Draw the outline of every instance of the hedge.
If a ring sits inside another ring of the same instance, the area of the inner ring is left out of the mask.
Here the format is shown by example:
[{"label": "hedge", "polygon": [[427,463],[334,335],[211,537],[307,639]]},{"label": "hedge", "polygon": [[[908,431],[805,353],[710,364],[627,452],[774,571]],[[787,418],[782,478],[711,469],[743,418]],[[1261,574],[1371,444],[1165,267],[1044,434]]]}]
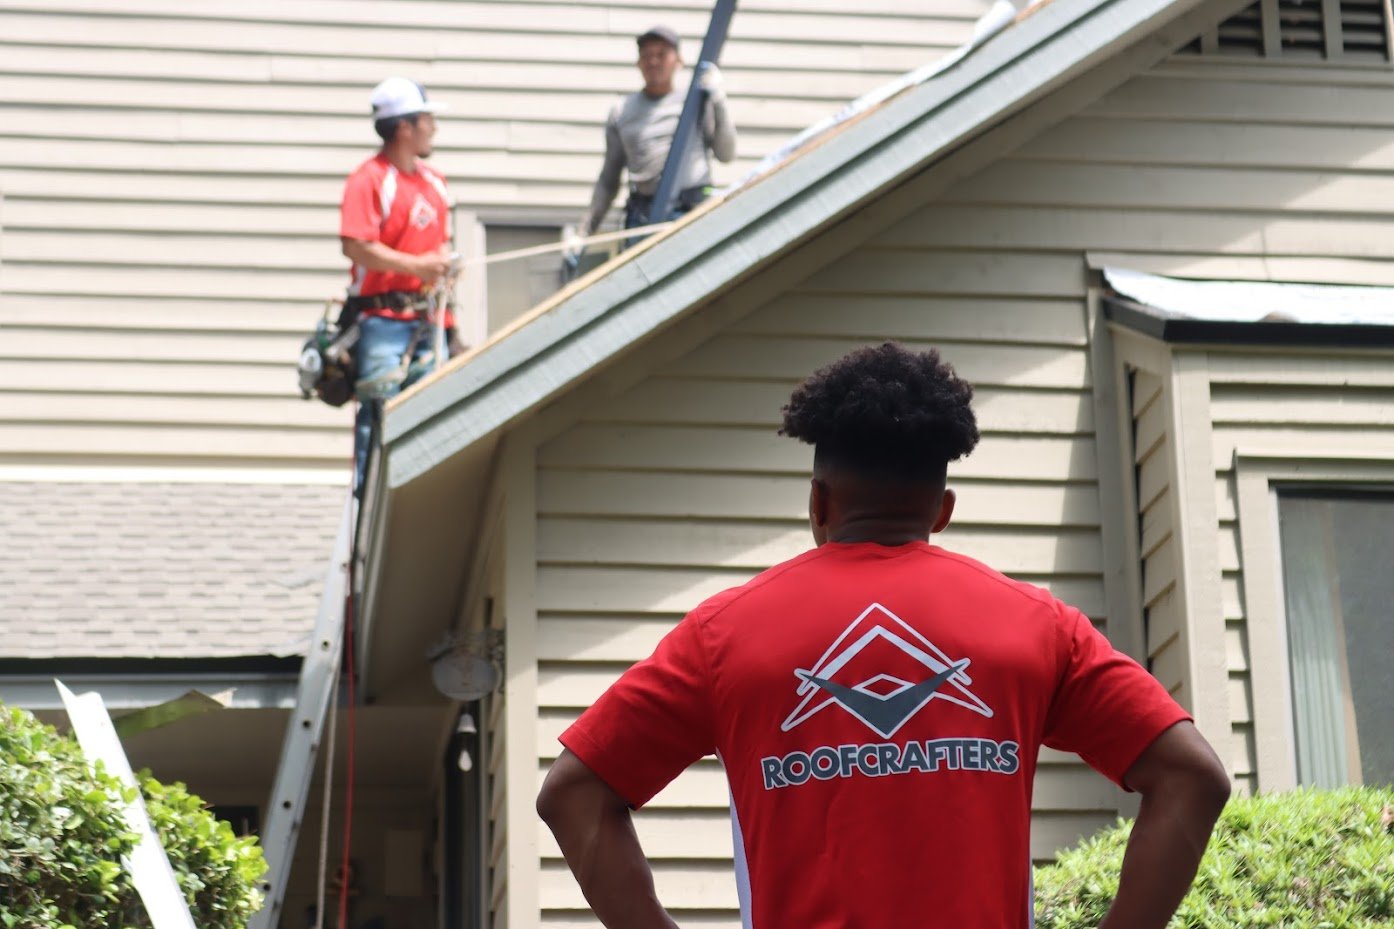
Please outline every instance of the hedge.
[{"label": "hedge", "polygon": [[[1282,927],[1286,929],[1370,929],[1394,925],[1394,838],[1389,821],[1394,814],[1394,789],[1350,787],[1326,791],[1310,789],[1235,799],[1225,808],[1200,867],[1195,884],[1170,924],[1173,929],[1247,929],[1251,927]],[[1055,863],[1035,871],[1037,929],[1095,929],[1118,889],[1118,875],[1131,823],[1123,821],[1057,856]]]},{"label": "hedge", "polygon": [[[139,929],[151,925],[120,858],[134,847],[137,838],[125,826],[120,805],[133,795],[105,770],[91,771],[74,738],[60,735],[23,710],[0,706],[0,924],[5,929]],[[239,838],[182,784],[163,785],[143,770],[137,777],[150,816],[201,929],[242,929],[261,903],[255,884],[267,867],[254,837]]]}]

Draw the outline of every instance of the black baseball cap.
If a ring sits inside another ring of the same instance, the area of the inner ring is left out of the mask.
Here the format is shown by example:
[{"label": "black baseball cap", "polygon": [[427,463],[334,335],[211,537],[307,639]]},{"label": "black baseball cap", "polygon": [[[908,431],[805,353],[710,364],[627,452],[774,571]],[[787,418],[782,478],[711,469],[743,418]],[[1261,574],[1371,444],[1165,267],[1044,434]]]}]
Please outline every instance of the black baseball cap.
[{"label": "black baseball cap", "polygon": [[655,25],[636,37],[636,43],[641,47],[646,41],[657,40],[662,41],[677,49],[679,45],[679,35],[672,29],[663,25]]}]

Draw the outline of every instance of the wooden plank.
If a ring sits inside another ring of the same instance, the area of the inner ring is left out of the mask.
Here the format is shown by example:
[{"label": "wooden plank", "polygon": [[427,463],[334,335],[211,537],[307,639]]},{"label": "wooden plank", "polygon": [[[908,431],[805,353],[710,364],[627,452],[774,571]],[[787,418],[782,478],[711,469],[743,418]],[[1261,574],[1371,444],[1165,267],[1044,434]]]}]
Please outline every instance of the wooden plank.
[{"label": "wooden plank", "polygon": [[[776,429],[782,421],[782,409],[798,381],[709,380],[704,378],[654,376],[614,400],[598,405],[586,419],[599,422],[626,423],[763,426]],[[1093,434],[1093,414],[1087,395],[1075,390],[1028,390],[988,387],[974,390],[973,407],[980,429],[984,434],[1005,433]]]},{"label": "wooden plank", "polygon": [[[854,340],[723,335],[713,338],[672,365],[667,373],[694,377],[798,380],[865,343]],[[1090,384],[1086,353],[1081,350],[1052,347],[992,346],[941,341],[935,344],[908,341],[903,344],[913,348],[938,348],[943,359],[952,365],[960,376],[976,386],[1084,389]]]},{"label": "wooden plank", "polygon": [[1084,298],[1085,277],[1076,255],[1008,254],[985,251],[920,251],[864,247],[810,277],[802,287],[807,290],[843,294],[934,294],[997,295],[1007,297]]},{"label": "wooden plank", "polygon": [[[615,515],[714,518],[803,520],[807,518],[808,474],[780,476],[737,474],[665,473],[587,470],[546,467],[538,472],[539,510],[550,515]],[[946,544],[955,545],[958,531],[970,527],[1096,527],[1099,519],[1096,491],[1088,485],[1012,484],[961,479],[955,474],[950,480],[960,495],[953,523],[945,534]]]},{"label": "wooden plank", "polygon": [[1075,299],[910,298],[864,294],[850,298],[800,290],[783,295],[729,328],[734,333],[777,336],[794,334],[854,339],[981,341],[1078,346],[1086,345],[1081,304]]},{"label": "wooden plank", "polygon": [[[537,557],[541,563],[564,564],[666,565],[761,570],[804,553],[813,546],[806,523],[758,523],[544,517],[539,520]],[[952,549],[991,564],[1001,570],[1022,573],[1086,574],[1099,572],[1102,559],[1096,530],[1053,532],[966,531],[953,534]]]},{"label": "wooden plank", "polygon": [[[810,449],[770,431],[721,427],[622,426],[603,424],[580,424],[543,446],[538,457],[543,467],[622,468],[640,470],[659,470],[807,474],[810,466]],[[1091,437],[986,437],[969,457],[951,467],[953,478],[1092,481],[1097,466]]]}]

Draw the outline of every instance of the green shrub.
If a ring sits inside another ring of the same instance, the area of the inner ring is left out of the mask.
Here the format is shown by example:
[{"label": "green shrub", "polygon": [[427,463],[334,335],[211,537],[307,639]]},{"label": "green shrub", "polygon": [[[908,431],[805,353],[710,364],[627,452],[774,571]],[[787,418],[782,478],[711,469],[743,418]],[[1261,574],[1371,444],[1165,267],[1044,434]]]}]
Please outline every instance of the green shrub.
[{"label": "green shrub", "polygon": [[[120,806],[132,794],[104,770],[91,771],[73,738],[62,736],[21,709],[0,707],[0,928],[27,929],[148,927],[150,921],[120,859],[135,846],[136,836],[127,830]],[[142,771],[138,777],[150,816],[201,929],[242,929],[261,901],[254,885],[266,867],[255,838],[236,838],[228,824],[215,818],[182,784],[163,785]]]},{"label": "green shrub", "polygon": [[[1232,800],[1223,813],[1192,888],[1169,926],[1187,929],[1246,929],[1250,927],[1281,927],[1285,929],[1370,929],[1394,925],[1394,836],[1382,820],[1384,808],[1394,805],[1394,790],[1356,787],[1327,791],[1307,789]],[[1121,822],[1057,856],[1056,862],[1035,872],[1038,929],[1095,929],[1117,891],[1118,874],[1131,822]]]}]

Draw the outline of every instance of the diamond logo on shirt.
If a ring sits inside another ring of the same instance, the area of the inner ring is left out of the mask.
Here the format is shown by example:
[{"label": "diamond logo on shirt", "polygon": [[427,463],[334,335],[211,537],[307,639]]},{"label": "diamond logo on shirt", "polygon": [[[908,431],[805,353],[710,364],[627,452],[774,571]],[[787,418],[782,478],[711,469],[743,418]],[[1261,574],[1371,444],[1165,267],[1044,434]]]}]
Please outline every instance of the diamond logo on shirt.
[{"label": "diamond logo on shirt", "polygon": [[881,604],[872,603],[837,638],[810,669],[795,669],[801,701],[780,727],[788,732],[829,706],[836,705],[885,738],[889,738],[934,699],[943,700],[991,719],[994,710],[969,689],[973,682],[967,670],[972,660],[966,658],[954,659]]},{"label": "diamond logo on shirt", "polygon": [[438,218],[438,212],[422,194],[417,194],[409,213],[409,223],[416,228],[424,230],[435,224]]}]

